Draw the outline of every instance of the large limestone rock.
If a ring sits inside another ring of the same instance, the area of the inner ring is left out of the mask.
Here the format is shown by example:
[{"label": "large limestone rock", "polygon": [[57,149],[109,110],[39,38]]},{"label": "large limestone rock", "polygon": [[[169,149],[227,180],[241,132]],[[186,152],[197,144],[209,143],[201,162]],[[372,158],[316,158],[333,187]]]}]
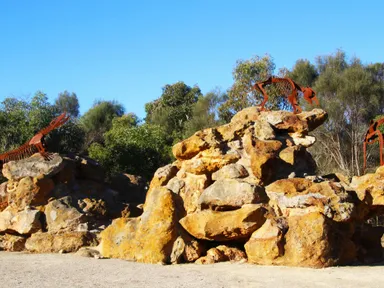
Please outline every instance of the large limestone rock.
[{"label": "large limestone rock", "polygon": [[72,203],[72,198],[69,196],[60,199],[49,202],[45,207],[45,211],[47,226],[49,232],[57,232],[61,230],[67,230],[74,231],[78,228],[80,224],[86,222],[85,215],[75,208]]},{"label": "large limestone rock", "polygon": [[25,248],[26,237],[19,236],[10,234],[3,234],[5,235],[0,235],[0,250],[2,250],[12,252],[16,252],[23,251]]},{"label": "large limestone rock", "polygon": [[48,160],[38,153],[30,157],[17,161],[11,161],[4,164],[2,172],[3,176],[12,181],[17,181],[23,178],[28,177],[34,178],[43,175],[50,176],[58,173],[64,166],[63,158],[58,155],[60,154],[52,154]]},{"label": "large limestone rock", "polygon": [[199,199],[205,188],[206,188],[212,183],[206,175],[197,175],[190,173],[184,172],[186,171],[182,169],[177,173],[177,177],[171,179],[166,187],[170,189],[174,193],[179,195],[182,199],[184,208],[187,213],[192,213],[198,209],[199,205]]},{"label": "large limestone rock", "polygon": [[204,190],[199,199],[199,205],[201,209],[224,210],[232,210],[240,208],[245,204],[251,204],[262,203],[266,201],[267,197],[263,187],[257,185],[253,185],[248,183],[244,181],[240,181],[236,179],[224,179],[222,180],[218,180],[216,181],[206,189]]},{"label": "large limestone rock", "polygon": [[177,233],[177,218],[175,198],[175,194],[164,187],[160,188],[155,188],[149,192],[146,200],[144,212],[139,218],[121,218],[114,220],[112,224],[101,233],[101,254],[105,257],[110,257],[149,263],[169,263],[173,245],[178,236]]},{"label": "large limestone rock", "polygon": [[308,179],[300,178],[294,178],[292,179],[285,179],[279,180],[271,184],[266,187],[266,192],[270,200],[269,204],[274,210],[276,215],[284,217],[307,214],[311,212],[320,212],[330,219],[341,222],[347,222],[362,216],[358,214],[357,200],[354,192],[345,190],[344,186],[336,182],[325,181],[320,183],[314,183]]},{"label": "large limestone rock", "polygon": [[329,219],[321,213],[317,212],[310,212],[309,214],[297,215],[287,218],[286,223],[278,223],[274,220],[267,220],[263,227],[253,233],[250,239],[245,245],[245,247],[249,262],[264,265],[275,265],[300,266],[318,268],[351,263],[356,259],[356,245],[351,241],[353,230],[349,224],[335,222]]},{"label": "large limestone rock", "polygon": [[231,211],[223,211],[225,212],[208,210],[199,211],[188,215],[180,220],[180,223],[187,232],[196,238],[199,239],[215,241],[226,241],[243,239],[248,237],[263,224],[265,220],[264,215],[266,213],[266,209],[260,204],[246,204],[239,209]]},{"label": "large limestone rock", "polygon": [[293,266],[302,266],[319,268],[337,265],[342,265],[346,263],[350,263],[356,258],[356,248],[352,241],[349,239],[352,235],[339,230],[334,222],[331,221],[321,213],[317,212],[313,212],[306,215],[296,216],[288,218],[288,224],[289,228],[285,238],[286,243],[284,247],[285,253],[281,264]]},{"label": "large limestone rock", "polygon": [[353,177],[350,185],[352,189],[356,191],[357,195],[361,201],[370,206],[379,206],[384,207],[384,166],[380,166],[376,171],[376,173],[370,173],[357,178],[357,176]]},{"label": "large limestone rock", "polygon": [[276,260],[284,254],[284,239],[283,235],[284,231],[278,224],[275,220],[271,219],[267,219],[261,228],[255,231],[251,236],[249,240],[245,245],[246,254],[247,254],[250,262],[263,265],[270,265],[275,264]]},{"label": "large limestone rock", "polygon": [[28,206],[38,206],[47,204],[50,194],[53,190],[55,185],[52,179],[46,178],[42,175],[37,177],[33,177],[28,176],[23,178],[17,182],[13,182],[9,181],[7,185],[8,193],[8,204],[14,207],[18,207],[19,209],[23,209]]},{"label": "large limestone rock", "polygon": [[15,208],[8,206],[5,210],[0,213],[0,232],[11,232],[21,234],[29,234],[34,233],[38,231],[42,228],[40,220],[39,220],[41,213],[39,210],[31,209],[28,207],[21,211],[19,211]]},{"label": "large limestone rock", "polygon": [[34,233],[31,237],[26,240],[25,246],[28,251],[38,253],[56,253],[61,252],[65,253],[74,252],[78,251],[81,247],[88,246],[94,246],[98,244],[93,234],[86,232],[62,231],[64,232],[56,233],[45,232],[43,233]]}]

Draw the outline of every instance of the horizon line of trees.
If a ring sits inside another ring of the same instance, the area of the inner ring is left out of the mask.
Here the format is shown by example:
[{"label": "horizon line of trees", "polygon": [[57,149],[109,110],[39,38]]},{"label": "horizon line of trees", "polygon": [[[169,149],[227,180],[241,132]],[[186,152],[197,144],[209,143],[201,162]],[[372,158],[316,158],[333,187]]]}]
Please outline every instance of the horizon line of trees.
[{"label": "horizon line of trees", "polygon": [[[263,97],[252,89],[253,83],[266,79],[276,71],[276,66],[271,56],[265,55],[237,61],[233,71],[234,84],[225,91],[216,89],[204,94],[197,85],[191,87],[181,81],[165,85],[159,98],[145,104],[146,118],[140,119],[133,113],[127,113],[123,105],[115,101],[97,100],[87,112],[80,116],[78,97],[74,92],[65,91],[59,94],[53,104],[49,103],[47,95],[38,90],[30,100],[18,99],[14,97],[4,99],[0,106],[0,123],[2,130],[0,137],[0,153],[6,152],[23,144],[61,112],[66,111],[71,115],[71,120],[60,128],[51,132],[47,138],[47,143],[51,151],[62,153],[75,153],[88,156],[100,162],[107,170],[110,175],[121,172],[140,175],[150,179],[157,168],[172,161],[171,148],[175,143],[202,129],[228,123],[234,114],[247,107],[260,104]],[[360,59],[353,57],[349,60],[344,51],[338,50],[333,54],[317,57],[314,63],[300,58],[290,70],[284,67],[278,69],[278,76],[291,78],[301,85],[313,87],[317,94],[322,108],[328,112],[329,118],[325,124],[313,132],[317,140],[311,151],[318,165],[319,174],[334,172],[341,172],[350,176],[362,174],[362,142],[370,120],[384,117],[384,63],[363,64]],[[273,109],[291,109],[286,100],[271,87],[268,91],[271,100],[266,104]],[[378,145],[369,145],[368,156],[368,163],[372,167],[378,164]]]}]

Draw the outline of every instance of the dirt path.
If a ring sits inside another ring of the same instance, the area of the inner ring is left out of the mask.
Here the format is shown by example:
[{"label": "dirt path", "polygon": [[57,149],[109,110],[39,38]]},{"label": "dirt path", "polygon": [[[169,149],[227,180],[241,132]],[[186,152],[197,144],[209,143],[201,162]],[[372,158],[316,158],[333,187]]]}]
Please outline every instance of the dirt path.
[{"label": "dirt path", "polygon": [[111,259],[100,260],[72,255],[48,254],[40,254],[36,255],[0,252],[0,287],[51,287],[55,288],[66,287],[159,287],[207,287],[211,288],[222,287],[301,287],[354,287],[358,288],[371,287],[384,287],[384,266],[337,267],[318,270],[312,269],[264,266],[224,263],[203,266],[194,264],[171,266],[167,266],[143,264]]}]

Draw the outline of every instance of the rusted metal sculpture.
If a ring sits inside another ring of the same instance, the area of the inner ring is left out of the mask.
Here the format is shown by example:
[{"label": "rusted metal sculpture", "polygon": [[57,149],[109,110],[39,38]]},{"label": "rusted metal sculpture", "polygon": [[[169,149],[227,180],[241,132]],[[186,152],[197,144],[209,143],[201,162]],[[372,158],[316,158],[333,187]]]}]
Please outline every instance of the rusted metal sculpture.
[{"label": "rusted metal sculpture", "polygon": [[379,129],[379,125],[384,125],[384,118],[375,121],[371,119],[370,125],[366,133],[364,140],[363,148],[364,158],[364,170],[366,169],[367,163],[367,157],[366,152],[367,148],[367,144],[372,144],[376,142],[380,143],[379,144],[380,154],[380,166],[384,165],[383,151],[384,145],[384,137],[382,133]]},{"label": "rusted metal sculpture", "polygon": [[264,88],[265,86],[270,85],[274,85],[278,89],[279,93],[283,93],[282,94],[289,99],[288,100],[292,106],[295,114],[302,111],[301,107],[297,104],[298,94],[299,91],[303,93],[303,97],[306,101],[312,105],[314,101],[319,106],[319,102],[314,91],[309,87],[302,87],[289,78],[281,78],[272,76],[265,81],[258,82],[253,86],[255,90],[259,91],[263,95],[264,99],[260,106],[261,106],[261,110],[264,110],[264,106],[268,99],[268,96]]},{"label": "rusted metal sculpture", "polygon": [[0,155],[0,168],[5,162],[23,159],[29,157],[35,153],[39,153],[45,157],[49,156],[46,150],[46,146],[44,141],[44,137],[50,132],[55,129],[63,125],[68,120],[70,116],[65,112],[60,115],[51,121],[49,125],[41,130],[27,142],[18,148],[4,153]]}]

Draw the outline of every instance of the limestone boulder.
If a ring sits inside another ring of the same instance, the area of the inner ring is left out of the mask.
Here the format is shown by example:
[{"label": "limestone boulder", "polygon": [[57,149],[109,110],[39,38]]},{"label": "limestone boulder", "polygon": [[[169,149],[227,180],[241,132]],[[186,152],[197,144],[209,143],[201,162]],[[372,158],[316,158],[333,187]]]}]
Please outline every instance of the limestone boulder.
[{"label": "limestone boulder", "polygon": [[177,173],[177,176],[171,180],[167,186],[170,190],[177,194],[181,197],[184,209],[186,213],[193,213],[198,209],[199,205],[199,199],[205,188],[209,186],[211,182],[207,176],[203,174],[201,175],[197,175],[190,173],[184,171],[186,170],[182,169]]},{"label": "limestone boulder", "polygon": [[27,238],[25,237],[9,234],[3,234],[5,235],[0,235],[0,250],[2,250],[12,252],[16,252],[23,251],[25,248],[25,243]]},{"label": "limestone boulder", "polygon": [[173,164],[168,164],[168,165],[158,168],[155,173],[153,178],[152,179],[149,187],[149,191],[150,191],[157,187],[165,186],[171,178],[173,178],[179,170],[177,166]]},{"label": "limestone boulder", "polygon": [[64,167],[64,163],[62,157],[56,153],[51,155],[48,160],[38,153],[28,158],[22,159],[18,161],[11,161],[4,164],[2,172],[3,176],[10,180],[14,182],[18,181],[23,178],[28,177],[34,178],[35,177],[39,177],[40,175],[51,176],[55,175]]},{"label": "limestone boulder", "polygon": [[215,263],[228,261],[235,262],[246,261],[247,259],[245,252],[235,247],[230,247],[223,245],[221,245],[214,248],[212,248],[207,251],[207,255],[202,257],[195,261],[196,264],[213,264]]},{"label": "limestone boulder", "polygon": [[296,215],[303,215],[312,212],[320,212],[330,219],[340,222],[348,222],[360,217],[358,210],[356,195],[351,191],[345,190],[344,186],[336,182],[325,181],[320,183],[314,183],[308,179],[300,178],[294,178],[292,179],[285,179],[279,180],[271,184],[266,187],[266,192],[270,200],[269,204],[278,216],[288,217]]},{"label": "limestone boulder", "polygon": [[173,264],[186,263],[194,262],[196,260],[201,257],[202,254],[206,252],[205,246],[202,242],[198,241],[186,233],[181,230],[179,230],[180,235],[174,242],[170,258],[170,262]]},{"label": "limestone boulder", "polygon": [[7,182],[4,182],[0,184],[0,212],[4,210],[8,205],[8,199],[7,186]]},{"label": "limestone boulder", "polygon": [[184,160],[192,158],[200,152],[209,148],[210,147],[216,147],[219,143],[216,135],[217,133],[215,129],[211,128],[199,131],[189,138],[182,141],[173,146],[172,152],[175,157],[180,160]]},{"label": "limestone boulder", "polygon": [[307,133],[315,129],[324,123],[328,116],[326,112],[320,109],[314,109],[310,111],[304,111],[298,114],[293,114],[292,112],[284,111],[264,111],[260,113],[259,119],[267,122],[275,128],[275,129],[290,132],[294,132]]},{"label": "limestone boulder", "polygon": [[276,260],[280,257],[284,255],[284,231],[282,227],[278,225],[276,221],[272,219],[267,219],[261,228],[260,228],[253,233],[249,240],[245,245],[245,250],[248,257],[249,262],[262,265],[271,265],[275,264]]},{"label": "limestone boulder", "polygon": [[41,212],[38,210],[32,209],[28,207],[21,211],[18,211],[18,209],[8,206],[7,208],[0,213],[0,232],[9,232],[21,234],[29,234],[34,233],[41,230],[42,226],[40,220]]},{"label": "limestone boulder", "polygon": [[87,232],[63,231],[58,233],[42,232],[32,234],[31,238],[28,238],[25,244],[25,247],[28,251],[36,253],[57,253],[59,252],[64,253],[77,252],[81,247],[88,246],[97,246],[97,241],[95,235]]},{"label": "limestone boulder", "polygon": [[86,219],[85,214],[80,212],[77,208],[74,207],[72,198],[70,196],[55,200],[48,203],[45,207],[45,212],[48,231],[53,233],[61,230],[74,231],[78,228],[81,223],[85,223]]},{"label": "limestone boulder", "polygon": [[319,212],[315,212],[304,215],[289,217],[288,222],[289,229],[285,236],[284,256],[281,263],[282,265],[311,267],[320,268],[349,263],[353,262],[356,258],[356,248],[354,244],[350,239],[352,235],[345,229],[338,229],[337,224],[332,221]]},{"label": "limestone boulder", "polygon": [[216,241],[224,241],[239,240],[247,238],[264,223],[266,210],[261,204],[246,204],[239,209],[231,211],[217,211],[207,210],[199,211],[189,214],[180,220],[180,223],[187,232],[198,239]]},{"label": "limestone boulder", "polygon": [[199,205],[201,209],[208,209],[222,211],[228,210],[232,210],[240,208],[245,204],[253,204],[266,202],[268,198],[265,193],[263,186],[253,185],[248,183],[237,179],[224,179],[222,180],[218,180],[204,190],[199,199]]},{"label": "limestone boulder", "polygon": [[28,206],[39,206],[47,204],[48,200],[51,196],[51,192],[53,191],[55,185],[52,179],[41,175],[37,177],[33,177],[28,176],[23,178],[17,182],[8,181],[7,187],[8,193],[8,203],[9,205],[23,209]]},{"label": "limestone boulder", "polygon": [[135,218],[121,218],[114,220],[112,224],[101,233],[101,254],[105,257],[119,258],[123,259],[149,263],[170,263],[170,258],[173,246],[178,236],[177,231],[177,217],[175,199],[176,195],[164,187],[155,187],[147,196],[143,214],[139,217]]},{"label": "limestone boulder", "polygon": [[230,164],[225,166],[212,174],[212,180],[217,181],[215,180],[230,179],[244,178],[248,176],[249,176],[249,174],[247,170],[243,165],[236,163],[232,164]]},{"label": "limestone boulder", "polygon": [[199,175],[204,174],[210,174],[218,170],[226,165],[233,163],[240,159],[240,155],[236,151],[230,150],[225,152],[218,148],[211,148],[211,149],[200,152],[194,157],[188,160],[182,161],[181,168],[190,173]]},{"label": "limestone boulder", "polygon": [[376,173],[369,173],[364,175],[360,177],[357,176],[353,177],[350,185],[352,189],[356,191],[358,198],[363,202],[369,206],[375,206],[380,207],[378,206],[384,207],[384,166],[377,168]]},{"label": "limestone boulder", "polygon": [[[86,215],[91,218],[99,219],[103,219],[107,218],[108,214],[108,208],[106,203],[103,199],[89,198],[82,198],[84,199],[79,199],[77,203],[80,211]],[[132,212],[133,208],[132,206],[130,212]]]}]

